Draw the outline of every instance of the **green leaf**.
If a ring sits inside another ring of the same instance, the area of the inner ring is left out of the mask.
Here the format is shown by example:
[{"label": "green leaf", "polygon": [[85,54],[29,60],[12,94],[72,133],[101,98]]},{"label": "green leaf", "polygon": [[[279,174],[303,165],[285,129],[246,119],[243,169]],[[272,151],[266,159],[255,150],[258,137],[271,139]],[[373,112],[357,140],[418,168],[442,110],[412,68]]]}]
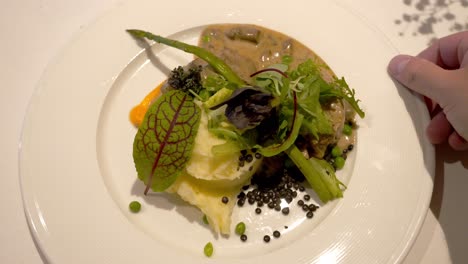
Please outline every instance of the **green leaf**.
[{"label": "green leaf", "polygon": [[323,88],[320,93],[320,100],[323,101],[334,97],[341,98],[347,101],[361,118],[365,118],[365,113],[359,105],[360,100],[356,99],[355,94],[355,90],[350,88],[344,78],[339,79],[335,78],[333,85],[335,87],[329,86]]},{"label": "green leaf", "polygon": [[279,144],[274,144],[267,147],[261,148],[260,147],[259,151],[262,155],[266,157],[270,157],[275,156],[286,150],[292,145],[293,145],[299,133],[300,129],[302,125],[303,117],[302,115],[298,113],[295,118],[293,127],[289,135],[286,140],[285,140]]},{"label": "green leaf", "polygon": [[133,152],[133,156],[139,179],[146,183],[145,195],[149,188],[157,192],[163,191],[171,185],[185,168],[190,158],[198,129],[201,113],[199,107],[194,103],[193,98],[186,93],[178,90],[172,90],[161,95],[155,103],[151,105],[134,139]]}]

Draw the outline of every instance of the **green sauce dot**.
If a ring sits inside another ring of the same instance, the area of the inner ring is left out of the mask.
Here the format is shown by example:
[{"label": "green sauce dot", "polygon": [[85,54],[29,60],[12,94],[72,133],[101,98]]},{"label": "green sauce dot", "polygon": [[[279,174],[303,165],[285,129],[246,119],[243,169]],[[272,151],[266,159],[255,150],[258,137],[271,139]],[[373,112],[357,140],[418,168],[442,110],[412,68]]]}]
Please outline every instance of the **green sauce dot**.
[{"label": "green sauce dot", "polygon": [[335,157],[341,156],[342,152],[342,150],[337,146],[336,146],[331,150],[331,154],[334,158]]},{"label": "green sauce dot", "polygon": [[241,235],[243,235],[245,233],[246,227],[245,223],[241,222],[240,222],[236,225],[235,230],[236,234]]},{"label": "green sauce dot", "polygon": [[282,58],[282,63],[287,64],[291,63],[293,59],[292,56],[288,55],[284,55]]},{"label": "green sauce dot", "polygon": [[345,124],[343,129],[343,133],[346,135],[351,135],[352,133],[352,127],[350,125],[346,124]]},{"label": "green sauce dot", "polygon": [[335,168],[338,169],[342,169],[344,167],[345,163],[345,159],[342,157],[336,157],[334,163]]},{"label": "green sauce dot", "polygon": [[205,245],[204,250],[204,252],[205,256],[210,257],[212,256],[213,252],[213,246],[211,242],[209,242]]},{"label": "green sauce dot", "polygon": [[141,208],[141,204],[137,201],[133,201],[129,204],[129,208],[131,212],[135,213],[139,212]]}]

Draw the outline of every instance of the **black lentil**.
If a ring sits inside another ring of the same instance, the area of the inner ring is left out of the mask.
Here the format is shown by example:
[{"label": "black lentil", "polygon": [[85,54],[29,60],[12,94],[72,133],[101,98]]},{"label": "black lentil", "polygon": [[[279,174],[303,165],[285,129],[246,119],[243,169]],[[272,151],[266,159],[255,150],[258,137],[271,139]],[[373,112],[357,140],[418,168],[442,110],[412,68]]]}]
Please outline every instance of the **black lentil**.
[{"label": "black lentil", "polygon": [[229,201],[228,197],[224,196],[223,198],[222,196],[222,203],[227,204]]},{"label": "black lentil", "polygon": [[256,214],[260,214],[261,213],[261,209],[260,208],[256,208],[255,210]]},{"label": "black lentil", "polygon": [[314,215],[315,214],[311,211],[309,211],[306,215],[307,218],[312,218]]},{"label": "black lentil", "polygon": [[304,195],[304,197],[303,197],[305,201],[309,201],[310,199],[310,195]]},{"label": "black lentil", "polygon": [[257,159],[261,159],[262,158],[262,154],[258,153],[255,153],[255,158]]},{"label": "black lentil", "polygon": [[309,207],[309,211],[314,212],[315,212],[317,208],[314,204],[310,204]]},{"label": "black lentil", "polygon": [[247,236],[244,234],[240,236],[241,241],[245,242],[247,240]]},{"label": "black lentil", "polygon": [[263,237],[263,240],[268,243],[269,241],[270,243],[270,236],[266,235]]},{"label": "black lentil", "polygon": [[251,154],[247,154],[249,155],[245,156],[245,160],[250,163],[251,162],[253,161],[253,156]]},{"label": "black lentil", "polygon": [[304,201],[302,200],[300,200],[296,203],[300,206],[303,206],[304,205]]},{"label": "black lentil", "polygon": [[290,208],[286,207],[281,210],[284,215],[288,215],[290,210],[288,209]]},{"label": "black lentil", "polygon": [[273,233],[273,235],[275,238],[279,238],[281,234],[279,231],[275,230]]}]

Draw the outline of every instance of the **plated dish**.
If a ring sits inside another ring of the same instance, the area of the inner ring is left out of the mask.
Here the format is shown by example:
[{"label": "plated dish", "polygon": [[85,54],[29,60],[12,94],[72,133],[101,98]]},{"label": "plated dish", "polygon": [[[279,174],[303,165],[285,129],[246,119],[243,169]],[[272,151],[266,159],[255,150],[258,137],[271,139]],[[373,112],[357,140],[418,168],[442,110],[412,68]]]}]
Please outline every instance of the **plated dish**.
[{"label": "plated dish", "polygon": [[[255,211],[260,214],[263,206],[280,211],[286,216],[294,206],[298,192],[305,192],[304,180],[310,185],[323,204],[343,196],[345,186],[337,177],[335,172],[342,169],[356,142],[356,111],[361,118],[365,115],[355,94],[343,78],[336,77],[328,65],[315,53],[293,38],[270,29],[250,24],[214,24],[206,27],[201,33],[198,46],[187,44],[140,30],[126,30],[134,37],[140,41],[146,38],[195,55],[194,60],[186,65],[176,67],[164,81],[144,98],[130,113],[131,122],[138,128],[133,145],[133,158],[139,179],[146,185],[144,195],[149,191],[174,193],[203,212],[206,221],[215,232],[227,235],[231,234],[231,215],[235,204],[242,208],[246,202],[257,207]],[[306,212],[307,218],[312,218],[319,207],[314,204],[307,204],[311,195],[305,194],[304,200],[298,199],[296,207]],[[243,242],[247,240],[244,223],[240,221],[243,231],[237,230]],[[279,238],[281,232],[274,230],[274,237]],[[269,243],[270,235],[264,235],[264,241]],[[248,192],[250,183],[254,189]]]},{"label": "plated dish", "polygon": [[[81,263],[102,261],[112,259],[114,263],[151,262],[156,251],[159,258],[191,263],[206,261],[201,250],[205,242],[215,237],[202,221],[202,213],[169,195],[142,194],[145,185],[136,179],[132,158],[129,154],[136,131],[128,122],[128,111],[177,66],[187,64],[193,57],[159,45],[137,43],[123,31],[128,28],[158,29],[158,34],[195,45],[206,25],[222,22],[231,23],[254,23],[283,32],[313,48],[339,76],[345,75],[350,86],[356,87],[367,116],[359,122],[358,147],[340,175],[340,180],[349,187],[344,193],[345,198],[330,202],[320,208],[320,214],[307,222],[304,213],[291,214],[291,222],[284,225],[284,218],[268,215],[260,217],[251,210],[234,210],[232,222],[237,223],[242,218],[250,229],[260,231],[266,226],[289,226],[280,238],[267,245],[260,239],[249,236],[247,243],[219,238],[212,261],[223,263],[250,263],[259,259],[281,262],[318,262],[325,259],[351,263],[366,260],[394,263],[403,258],[416,234],[427,209],[431,188],[431,149],[417,137],[427,117],[422,114],[423,104],[404,89],[396,88],[383,69],[394,51],[374,30],[346,10],[327,1],[316,1],[314,8],[328,11],[315,15],[307,32],[298,26],[299,21],[292,15],[287,23],[280,24],[273,15],[264,14],[260,16],[252,10],[252,5],[234,10],[226,7],[212,7],[217,15],[202,17],[187,15],[177,23],[160,26],[150,11],[156,7],[150,0],[122,5],[85,30],[47,70],[32,101],[23,131],[20,164],[22,188],[27,217],[34,237],[40,249],[51,262]],[[130,200],[139,200],[142,204],[141,213],[133,214],[127,209]],[[331,18],[341,22],[318,26],[319,22]],[[388,123],[397,124],[399,129],[389,131]],[[179,10],[175,4],[167,4],[168,10]],[[66,102],[57,99],[71,96],[75,99]],[[421,114],[413,121],[409,112]],[[412,149],[411,158],[405,154],[407,149]],[[305,11],[297,10],[294,14],[305,15]],[[170,11],[160,19],[169,19]],[[108,43],[121,43],[117,48]],[[342,45],[344,37],[350,45]],[[378,97],[385,97],[386,101],[377,101]],[[275,231],[267,228],[262,233]]]}]

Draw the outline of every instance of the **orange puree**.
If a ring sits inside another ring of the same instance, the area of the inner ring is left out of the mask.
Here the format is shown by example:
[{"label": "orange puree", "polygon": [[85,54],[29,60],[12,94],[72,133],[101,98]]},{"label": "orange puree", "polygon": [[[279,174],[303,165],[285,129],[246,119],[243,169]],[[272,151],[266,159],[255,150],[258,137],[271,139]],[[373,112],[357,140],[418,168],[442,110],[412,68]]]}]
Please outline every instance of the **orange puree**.
[{"label": "orange puree", "polygon": [[152,101],[160,94],[163,83],[161,83],[148,94],[145,97],[141,102],[132,109],[129,115],[129,118],[132,123],[137,127],[139,127],[142,122],[147,111]]}]

